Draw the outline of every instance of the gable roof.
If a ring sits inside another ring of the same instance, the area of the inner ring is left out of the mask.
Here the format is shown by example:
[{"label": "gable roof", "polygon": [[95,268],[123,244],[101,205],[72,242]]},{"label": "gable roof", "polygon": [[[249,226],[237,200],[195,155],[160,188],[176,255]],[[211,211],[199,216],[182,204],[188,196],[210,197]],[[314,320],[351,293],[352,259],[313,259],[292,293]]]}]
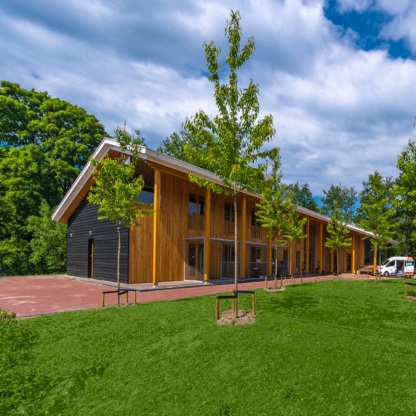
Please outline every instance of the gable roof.
[{"label": "gable roof", "polygon": [[[80,202],[84,199],[93,183],[92,178],[93,166],[89,161],[82,170],[53,213],[51,218],[55,221],[66,223]],[[142,146],[140,150],[140,155],[143,160],[186,175],[191,174],[219,185],[223,185],[221,179],[213,173],[207,170],[164,154]],[[104,138],[93,153],[92,158],[100,161],[110,152],[121,153],[121,148],[117,141],[108,138]],[[331,221],[329,217],[298,205],[297,210],[300,214],[328,223]],[[353,231],[370,236],[373,234],[350,224],[348,228]],[[256,195],[245,191],[240,192],[260,199],[262,195]]]}]

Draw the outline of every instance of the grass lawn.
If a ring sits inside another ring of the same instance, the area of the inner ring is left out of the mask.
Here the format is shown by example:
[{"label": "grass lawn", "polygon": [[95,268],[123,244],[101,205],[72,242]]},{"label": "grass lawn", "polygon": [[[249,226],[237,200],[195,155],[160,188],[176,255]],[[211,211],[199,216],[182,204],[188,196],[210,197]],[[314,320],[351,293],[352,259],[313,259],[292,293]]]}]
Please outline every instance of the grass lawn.
[{"label": "grass lawn", "polygon": [[[0,400],[4,414],[125,415],[408,415],[416,413],[416,302],[404,301],[403,282],[389,280],[379,283],[364,281],[331,281],[288,286],[285,292],[257,291],[257,322],[253,325],[218,326],[214,320],[215,296],[99,310],[64,313],[19,321],[14,326],[16,347],[11,347],[10,338],[2,337],[2,364],[7,371],[0,371]],[[247,297],[240,305],[250,310],[251,297]]]}]

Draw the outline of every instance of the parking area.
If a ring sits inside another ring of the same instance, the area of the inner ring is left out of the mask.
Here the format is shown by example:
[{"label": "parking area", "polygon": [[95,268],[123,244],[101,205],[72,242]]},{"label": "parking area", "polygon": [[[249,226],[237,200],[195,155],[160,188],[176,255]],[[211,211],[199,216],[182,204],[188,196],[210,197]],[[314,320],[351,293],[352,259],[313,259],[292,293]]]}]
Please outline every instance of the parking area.
[{"label": "parking area", "polygon": [[[117,286],[113,283],[92,279],[84,279],[67,276],[27,276],[23,277],[5,277],[0,279],[0,308],[9,312],[15,312],[21,318],[67,311],[100,308],[103,291],[111,291]],[[137,290],[137,302],[139,303],[201,296],[232,291],[234,285],[232,281],[211,282],[205,285],[201,282],[195,281],[183,281],[179,282],[161,283],[157,288],[153,288],[151,284],[144,284],[122,285],[123,287]],[[239,283],[239,289],[252,289],[263,288],[265,284],[263,279],[258,279]],[[107,295],[106,300],[106,306],[117,305],[117,295]],[[312,281],[333,279],[333,276],[321,276],[317,277],[310,277],[302,280]],[[343,279],[367,278],[366,276],[354,275],[342,275]],[[295,280],[300,283],[300,279]]]}]

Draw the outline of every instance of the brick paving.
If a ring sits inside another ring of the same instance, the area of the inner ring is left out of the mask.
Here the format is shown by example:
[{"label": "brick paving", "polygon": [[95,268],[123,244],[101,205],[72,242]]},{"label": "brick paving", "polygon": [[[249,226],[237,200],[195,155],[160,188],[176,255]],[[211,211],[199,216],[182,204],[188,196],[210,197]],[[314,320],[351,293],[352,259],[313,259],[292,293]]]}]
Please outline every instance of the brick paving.
[{"label": "brick paving", "polygon": [[[110,291],[116,289],[116,284],[109,282],[92,279],[86,279],[67,276],[31,276],[27,277],[8,277],[0,278],[0,308],[9,312],[15,312],[18,317],[28,317],[67,311],[100,308],[103,291]],[[129,285],[121,284],[122,288],[126,288],[138,290],[137,297],[138,303],[185,298],[208,295],[233,291],[234,284],[230,279],[225,281],[212,281],[205,285],[201,282],[192,281],[172,282],[161,283],[157,288],[153,288],[152,284],[133,284]],[[239,289],[250,290],[266,287],[263,279],[256,279],[239,283]],[[333,275],[302,278],[304,282],[335,279]],[[108,294],[106,298],[106,306],[117,305],[117,296],[113,294]],[[341,274],[340,279],[367,279],[366,275]],[[301,279],[297,278],[295,283],[300,283]],[[121,302],[125,302],[125,296],[121,298]],[[134,299],[130,294],[129,301]],[[274,285],[270,281],[268,287]]]}]

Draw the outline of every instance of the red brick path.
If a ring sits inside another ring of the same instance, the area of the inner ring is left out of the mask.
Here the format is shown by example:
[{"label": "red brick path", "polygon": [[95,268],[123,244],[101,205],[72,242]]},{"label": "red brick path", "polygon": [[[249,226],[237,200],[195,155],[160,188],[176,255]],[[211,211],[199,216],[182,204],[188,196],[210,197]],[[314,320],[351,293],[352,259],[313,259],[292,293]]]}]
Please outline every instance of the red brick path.
[{"label": "red brick path", "polygon": [[[0,279],[0,309],[16,313],[18,317],[26,317],[66,311],[97,308],[101,307],[102,292],[116,289],[113,283],[94,280],[72,278],[65,276],[31,276],[29,277],[6,277]],[[127,287],[142,290],[137,295],[137,303],[193,297],[226,292],[231,292],[234,284],[211,284],[205,285],[187,282],[175,282],[170,284],[162,283],[159,288],[152,290],[150,284],[134,284]],[[262,288],[266,285],[263,280],[239,283],[239,288],[244,290]],[[116,295],[106,295],[106,305],[115,305],[117,301]],[[304,281],[312,281],[333,279],[333,276],[321,276],[304,279]],[[361,275],[342,275],[343,279],[368,278]],[[133,301],[133,295],[130,295],[129,301]],[[123,303],[126,297],[121,297]],[[300,279],[295,280],[300,283]],[[272,287],[272,282],[268,285]]]}]

